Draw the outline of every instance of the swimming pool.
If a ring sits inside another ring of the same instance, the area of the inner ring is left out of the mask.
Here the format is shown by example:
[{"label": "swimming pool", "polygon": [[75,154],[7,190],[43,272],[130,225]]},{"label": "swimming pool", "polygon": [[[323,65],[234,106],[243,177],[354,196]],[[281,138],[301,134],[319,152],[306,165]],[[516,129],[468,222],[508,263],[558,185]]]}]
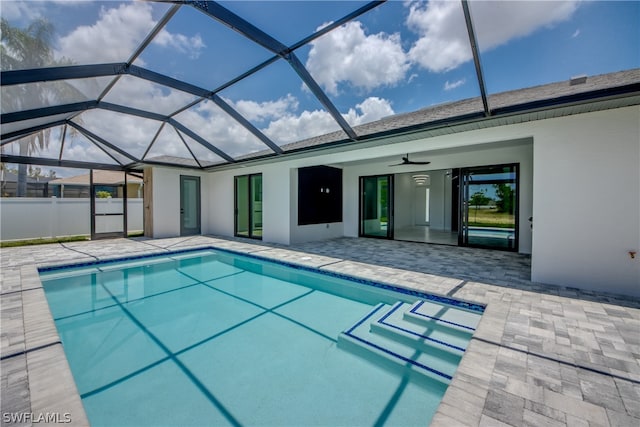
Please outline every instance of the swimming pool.
[{"label": "swimming pool", "polygon": [[372,425],[428,425],[456,368],[483,310],[482,306],[312,270],[214,249],[204,249],[112,262],[96,262],[70,268],[44,268],[40,274],[49,304],[88,418],[92,425]]}]

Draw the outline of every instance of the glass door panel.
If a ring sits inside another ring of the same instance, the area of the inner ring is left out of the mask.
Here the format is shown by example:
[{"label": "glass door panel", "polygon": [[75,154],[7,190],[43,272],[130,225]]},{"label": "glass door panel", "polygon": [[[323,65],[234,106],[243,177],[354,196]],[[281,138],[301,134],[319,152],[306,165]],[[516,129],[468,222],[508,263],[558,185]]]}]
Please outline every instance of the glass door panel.
[{"label": "glass door panel", "polygon": [[260,238],[262,237],[262,177],[261,173],[256,175],[251,175],[251,204],[250,208],[251,214],[251,237]]},{"label": "glass door panel", "polygon": [[262,211],[262,174],[254,174],[235,177],[235,236],[254,238],[257,239],[262,239],[263,224]]},{"label": "glass door panel", "polygon": [[192,176],[184,176],[180,175],[180,206],[181,228],[181,236],[200,234],[201,230],[200,223],[200,178]]},{"label": "glass door panel", "polygon": [[518,251],[518,168],[516,164],[479,167],[465,168],[461,170],[462,189],[461,194],[461,206],[459,243],[463,246],[469,246]]},{"label": "glass door panel", "polygon": [[235,177],[235,235],[240,236],[249,237],[250,233],[249,232],[250,228],[249,221],[249,176],[243,176]]},{"label": "glass door panel", "polygon": [[359,235],[365,237],[373,237],[393,239],[393,175],[382,175],[378,176],[360,177],[360,230]]}]

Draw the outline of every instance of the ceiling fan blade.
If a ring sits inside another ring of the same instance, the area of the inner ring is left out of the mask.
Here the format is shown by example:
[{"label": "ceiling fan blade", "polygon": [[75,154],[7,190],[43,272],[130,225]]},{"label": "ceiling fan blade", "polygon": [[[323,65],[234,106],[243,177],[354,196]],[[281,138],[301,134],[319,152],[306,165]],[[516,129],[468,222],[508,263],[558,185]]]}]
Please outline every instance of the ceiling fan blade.
[{"label": "ceiling fan blade", "polygon": [[409,160],[409,153],[405,156],[401,157],[402,161],[401,163],[389,165],[388,166],[393,166],[412,165],[427,165],[431,163],[430,161],[413,161]]}]

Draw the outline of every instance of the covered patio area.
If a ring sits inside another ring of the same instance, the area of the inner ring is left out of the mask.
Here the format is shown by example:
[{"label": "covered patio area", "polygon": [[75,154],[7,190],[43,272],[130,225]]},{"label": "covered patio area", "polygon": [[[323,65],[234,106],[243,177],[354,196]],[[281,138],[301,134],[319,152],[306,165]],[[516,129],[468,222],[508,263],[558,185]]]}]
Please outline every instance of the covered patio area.
[{"label": "covered patio area", "polygon": [[480,303],[487,306],[479,326],[432,422],[434,426],[468,425],[481,426],[512,425],[569,425],[636,426],[640,420],[640,299],[537,284],[530,281],[530,258],[520,254],[384,240],[347,238],[285,246],[247,240],[202,236],[166,239],[118,239],[2,249],[1,266],[2,319],[2,413],[70,413],[73,425],[83,425],[87,422],[54,325],[37,272],[37,267],[143,255],[197,247],[217,247],[359,277]]}]

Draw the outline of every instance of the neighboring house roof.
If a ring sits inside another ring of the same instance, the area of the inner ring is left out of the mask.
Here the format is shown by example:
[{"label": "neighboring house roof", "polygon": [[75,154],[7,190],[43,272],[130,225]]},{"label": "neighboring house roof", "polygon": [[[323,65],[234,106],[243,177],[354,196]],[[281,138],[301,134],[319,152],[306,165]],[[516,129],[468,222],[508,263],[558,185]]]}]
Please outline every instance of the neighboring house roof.
[{"label": "neighboring house roof", "polygon": [[[123,184],[124,182],[123,172],[103,170],[94,170],[94,184],[107,185],[112,185]],[[89,173],[86,174],[63,178],[56,179],[50,182],[50,185],[83,185],[88,186],[90,181],[89,178]],[[128,174],[127,179],[127,184],[142,183],[142,179]]]}]

